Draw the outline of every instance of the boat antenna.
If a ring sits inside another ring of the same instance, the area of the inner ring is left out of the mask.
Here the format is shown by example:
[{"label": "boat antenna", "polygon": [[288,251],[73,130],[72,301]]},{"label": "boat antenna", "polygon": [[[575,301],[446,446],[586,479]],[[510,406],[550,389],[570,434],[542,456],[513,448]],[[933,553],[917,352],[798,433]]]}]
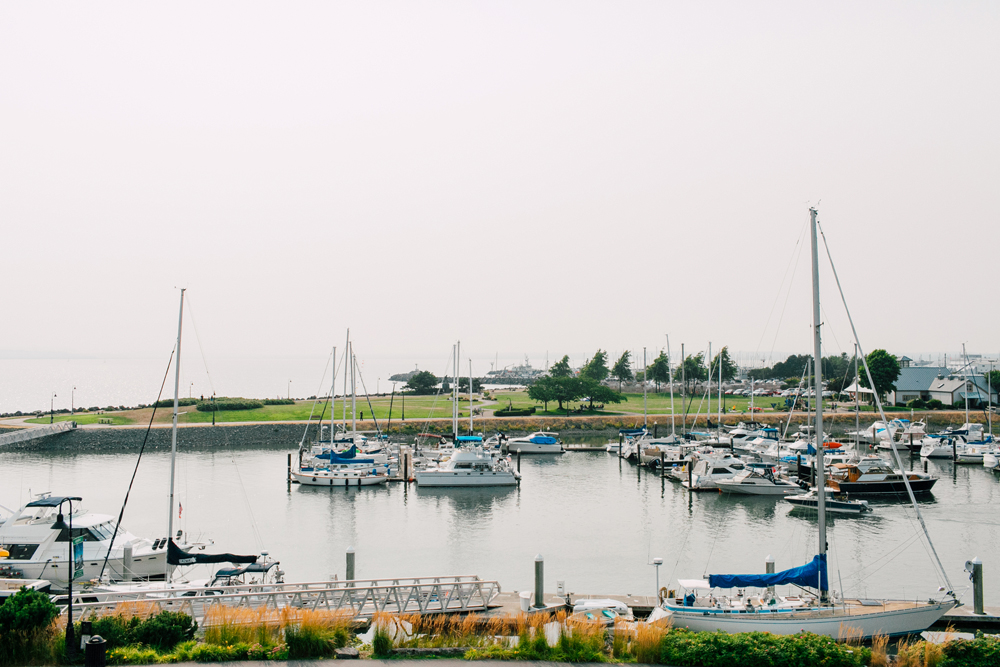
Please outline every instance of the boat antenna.
[{"label": "boat antenna", "polygon": [[[179,380],[181,353],[184,296],[186,289],[181,288],[176,349],[176,356],[174,361],[175,373],[175,386],[172,419],[170,474],[168,519],[168,529],[167,533],[168,547],[173,539],[173,518],[175,475],[175,468],[177,445],[177,432],[179,397]],[[171,578],[171,571],[169,559],[165,559],[165,580],[169,585]]]},{"label": "boat antenna", "polygon": [[153,405],[152,413],[141,445],[136,463],[113,533],[102,566],[98,579],[99,581],[103,576],[116,538],[120,531],[120,527],[124,512],[128,502],[142,456],[150,434],[152,424],[154,420],[157,408],[161,399],[163,390],[168,377],[175,350],[172,349],[157,398]]},{"label": "boat antenna", "polygon": [[[814,347],[814,367],[816,452],[814,466],[816,473],[819,551],[824,571],[826,566],[827,541],[826,537],[825,474],[823,439],[822,374],[821,351],[821,329],[820,312],[817,225],[817,210],[810,207],[810,224],[812,272]],[[820,576],[820,603],[827,603],[829,597],[828,590],[822,588],[822,576]]]},{"label": "boat antenna", "polygon": [[[875,388],[870,369],[857,333],[832,257],[829,247],[821,227],[817,221],[819,233],[822,238],[834,278],[839,291],[858,351],[858,358],[863,364],[869,384],[873,391],[874,401],[883,422],[888,424],[881,400]],[[915,497],[894,439],[890,438],[891,448],[900,470],[907,493],[937,565],[948,588],[947,595],[955,597],[954,590],[946,571],[930,537],[926,524]]]}]

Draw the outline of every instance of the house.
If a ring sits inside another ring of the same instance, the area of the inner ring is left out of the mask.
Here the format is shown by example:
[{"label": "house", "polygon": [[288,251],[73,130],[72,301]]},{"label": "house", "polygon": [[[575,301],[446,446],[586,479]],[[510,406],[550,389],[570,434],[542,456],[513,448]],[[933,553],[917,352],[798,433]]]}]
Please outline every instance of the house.
[{"label": "house", "polygon": [[[914,399],[930,400],[936,399],[949,406],[964,405],[967,393],[970,407],[988,403],[989,399],[986,380],[981,376],[969,376],[968,381],[964,375],[956,375],[946,367],[914,367],[908,365],[900,368],[900,374],[894,385],[894,390],[888,393],[888,404],[903,405]],[[997,388],[992,388],[992,402],[997,403]]]}]

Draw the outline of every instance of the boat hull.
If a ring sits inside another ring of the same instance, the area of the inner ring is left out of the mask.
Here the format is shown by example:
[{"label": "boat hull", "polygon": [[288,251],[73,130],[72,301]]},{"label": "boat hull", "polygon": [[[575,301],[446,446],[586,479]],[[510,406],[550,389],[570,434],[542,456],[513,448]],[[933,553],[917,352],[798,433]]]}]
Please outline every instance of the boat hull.
[{"label": "boat hull", "polygon": [[389,477],[385,475],[357,476],[337,477],[326,475],[311,473],[292,472],[291,477],[302,485],[313,486],[334,486],[355,487],[368,486],[386,483]]},{"label": "boat hull", "polygon": [[898,636],[919,633],[932,625],[957,604],[952,601],[936,603],[888,603],[874,607],[872,612],[845,613],[840,607],[827,610],[795,610],[779,611],[761,610],[752,612],[670,606],[663,615],[672,617],[674,627],[706,632],[722,631],[730,633],[751,632],[766,632],[782,635],[792,635],[804,631],[840,639],[861,633],[861,638],[869,638],[876,635]]},{"label": "boat hull", "polygon": [[425,487],[460,487],[475,486],[479,487],[492,486],[512,486],[517,484],[517,480],[512,471],[462,471],[417,471],[415,474],[417,485]]},{"label": "boat hull", "polygon": [[779,497],[793,495],[802,493],[802,489],[797,486],[771,486],[748,484],[731,483],[719,481],[715,483],[721,492],[726,493],[741,495],[774,496]]},{"label": "boat hull", "polygon": [[[874,495],[907,495],[905,483],[901,480],[895,481],[852,482],[838,481],[837,485],[839,492],[849,496]],[[932,477],[922,479],[912,479],[908,481],[914,494],[930,492],[937,479]]]},{"label": "boat hull", "polygon": [[518,442],[517,439],[508,441],[507,447],[509,452],[514,453],[519,452],[523,454],[556,454],[563,453],[564,450],[561,444],[557,443],[553,444],[541,444],[529,442]]}]

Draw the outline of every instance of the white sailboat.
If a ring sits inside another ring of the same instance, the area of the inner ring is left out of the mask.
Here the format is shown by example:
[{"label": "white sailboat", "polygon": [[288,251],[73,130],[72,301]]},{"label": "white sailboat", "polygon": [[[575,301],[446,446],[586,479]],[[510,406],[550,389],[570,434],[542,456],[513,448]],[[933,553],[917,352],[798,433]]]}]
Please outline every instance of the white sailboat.
[{"label": "white sailboat", "polygon": [[[818,554],[806,565],[776,573],[739,575],[709,575],[707,579],[679,580],[679,585],[688,592],[682,596],[668,598],[654,610],[649,620],[670,617],[675,627],[685,627],[697,631],[751,632],[760,631],[778,634],[792,634],[804,631],[839,638],[849,635],[867,638],[877,634],[904,635],[924,630],[957,604],[947,575],[927,534],[927,541],[949,590],[943,599],[920,601],[847,599],[831,596],[827,575],[826,492],[815,495],[818,514]],[[816,395],[820,397],[822,390],[818,250],[816,211],[813,207],[810,211],[812,259],[814,350]],[[816,595],[778,596],[773,587],[787,584],[816,589]],[[823,401],[816,400],[816,442],[823,442]],[[824,466],[816,466],[817,488],[825,489]],[[906,481],[910,498],[922,527],[927,531],[918,507]],[[742,589],[734,596],[711,594],[716,589]],[[745,595],[743,589],[757,588],[763,591],[757,595]],[[857,335],[851,320],[856,342]]]}]

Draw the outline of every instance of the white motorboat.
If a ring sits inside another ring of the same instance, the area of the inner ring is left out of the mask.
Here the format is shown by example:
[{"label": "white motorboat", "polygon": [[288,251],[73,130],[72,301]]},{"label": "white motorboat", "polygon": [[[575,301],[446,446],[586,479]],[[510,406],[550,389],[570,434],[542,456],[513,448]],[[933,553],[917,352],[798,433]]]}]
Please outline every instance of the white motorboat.
[{"label": "white motorboat", "polygon": [[803,488],[798,485],[786,479],[775,477],[771,468],[767,467],[762,470],[756,469],[747,469],[728,480],[717,480],[716,485],[724,493],[731,493],[744,495],[786,496],[800,494]]},{"label": "white motorboat", "polygon": [[[835,513],[857,515],[873,511],[868,502],[864,500],[849,500],[836,498],[831,489],[827,489],[824,506],[827,513]],[[816,489],[812,488],[806,494],[787,496],[783,499],[799,508],[804,508],[818,511],[818,495]]]},{"label": "white motorboat", "polygon": [[936,458],[957,459],[960,453],[965,450],[966,444],[965,439],[961,436],[954,435],[947,437],[942,437],[939,435],[934,435],[924,438],[921,442],[921,448],[919,453],[922,458]]},{"label": "white motorboat", "polygon": [[721,480],[731,480],[745,469],[745,461],[729,456],[715,458],[702,458],[693,465],[690,486],[687,479],[682,479],[682,486],[694,490],[718,489],[717,482]]},{"label": "white motorboat", "polygon": [[458,440],[459,446],[448,460],[439,465],[416,471],[415,476],[418,486],[433,487],[482,486],[515,486],[522,476],[512,467],[509,455],[504,456],[492,450],[487,450],[482,447],[482,438],[475,436],[460,436]]},{"label": "white motorboat", "polygon": [[509,452],[519,452],[523,454],[532,453],[563,453],[564,449],[561,442],[558,438],[559,433],[551,432],[543,432],[539,431],[520,437],[512,438],[507,441],[507,448]]},{"label": "white motorboat", "polygon": [[[62,498],[43,493],[6,517],[0,524],[0,546],[10,554],[1,562],[7,571],[31,579],[47,579],[59,590],[68,587],[70,531],[68,527],[57,530],[53,530]],[[119,527],[112,546],[112,537],[115,533],[115,518],[109,515],[90,513],[74,507],[72,518],[73,537],[83,536],[84,573],[79,579],[89,580],[99,578],[103,570],[113,580],[139,579],[150,580],[163,579],[167,571],[167,538],[148,539],[139,537]],[[185,550],[202,549],[207,545],[182,543],[178,544]],[[181,541],[182,537],[175,537],[175,544]],[[106,570],[103,563],[107,556],[108,561]]]}]

